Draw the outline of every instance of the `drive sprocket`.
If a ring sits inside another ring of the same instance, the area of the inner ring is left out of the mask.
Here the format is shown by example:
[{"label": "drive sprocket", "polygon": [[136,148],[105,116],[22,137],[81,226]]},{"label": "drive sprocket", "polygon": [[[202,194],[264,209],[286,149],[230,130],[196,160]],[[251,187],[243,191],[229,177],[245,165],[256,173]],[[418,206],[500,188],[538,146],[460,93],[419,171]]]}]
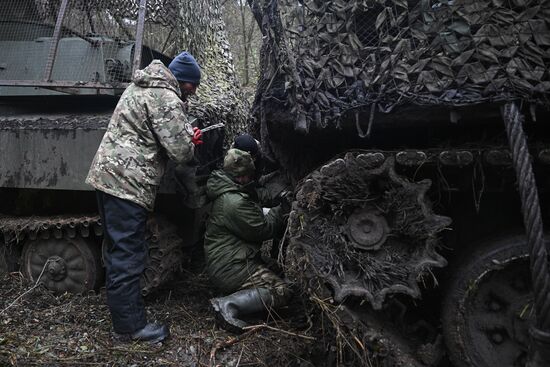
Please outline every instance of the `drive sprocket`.
[{"label": "drive sprocket", "polygon": [[375,310],[382,309],[387,295],[401,293],[416,298],[420,297],[419,283],[432,267],[444,267],[447,261],[436,252],[439,233],[451,224],[450,218],[434,214],[426,194],[432,183],[428,180],[412,182],[396,173],[393,157],[385,159],[381,154],[357,151],[348,153],[329,162],[305,178],[299,187],[289,220],[290,239],[284,266],[288,275],[298,281],[307,292],[328,285],[336,302],[343,302],[347,297],[354,296],[368,301]]}]

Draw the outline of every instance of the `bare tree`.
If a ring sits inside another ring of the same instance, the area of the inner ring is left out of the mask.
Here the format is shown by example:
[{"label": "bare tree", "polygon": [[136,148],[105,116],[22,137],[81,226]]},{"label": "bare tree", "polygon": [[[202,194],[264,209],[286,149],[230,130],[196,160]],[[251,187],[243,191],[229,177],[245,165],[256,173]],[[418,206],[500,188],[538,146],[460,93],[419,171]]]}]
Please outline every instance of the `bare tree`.
[{"label": "bare tree", "polygon": [[249,92],[253,90],[255,86],[258,74],[261,39],[259,29],[246,0],[226,0],[222,2],[223,14],[229,36],[229,40],[235,60],[235,63],[241,84]]}]

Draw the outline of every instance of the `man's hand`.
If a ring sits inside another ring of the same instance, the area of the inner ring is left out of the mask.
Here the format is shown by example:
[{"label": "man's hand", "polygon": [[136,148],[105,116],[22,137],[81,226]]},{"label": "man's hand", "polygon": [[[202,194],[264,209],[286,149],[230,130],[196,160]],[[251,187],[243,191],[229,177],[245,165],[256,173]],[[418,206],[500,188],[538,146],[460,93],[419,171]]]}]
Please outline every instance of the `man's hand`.
[{"label": "man's hand", "polygon": [[193,135],[192,142],[195,146],[200,145],[204,143],[202,140],[202,133],[200,129],[196,127],[193,127],[193,131],[194,133]]}]

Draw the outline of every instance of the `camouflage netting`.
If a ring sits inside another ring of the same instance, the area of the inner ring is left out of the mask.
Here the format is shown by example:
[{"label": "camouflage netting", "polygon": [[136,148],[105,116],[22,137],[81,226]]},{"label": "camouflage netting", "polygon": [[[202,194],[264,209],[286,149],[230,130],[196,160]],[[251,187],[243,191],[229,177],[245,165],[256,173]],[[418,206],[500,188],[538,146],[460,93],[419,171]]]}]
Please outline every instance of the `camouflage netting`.
[{"label": "camouflage netting", "polygon": [[190,107],[194,113],[203,118],[207,125],[221,122],[225,123],[226,147],[233,141],[234,136],[245,130],[248,111],[247,101],[239,88],[224,24],[220,12],[220,0],[198,0],[192,1],[180,0],[178,5],[180,14],[179,33],[179,44],[196,56],[202,68],[203,72],[201,85],[197,92],[198,99],[192,100]]},{"label": "camouflage netting", "polygon": [[[263,74],[256,104],[274,97],[287,100],[297,129],[307,131],[312,124],[320,128],[338,124],[343,116],[350,112],[376,110],[389,113],[397,105],[409,103],[421,105],[444,105],[457,106],[518,99],[549,106],[550,74],[548,70],[550,55],[550,1],[546,0],[337,0],[330,1],[318,0],[248,0],[264,32]],[[364,134],[358,125],[359,135]]]},{"label": "camouflage netting", "polygon": [[[226,125],[226,141],[232,139],[235,134],[245,129],[248,108],[239,88],[223,21],[220,12],[220,0],[147,0],[144,36],[144,59],[154,56],[150,50],[155,50],[169,57],[173,57],[183,50],[189,51],[196,57],[203,71],[203,78],[196,97],[189,101],[190,113],[197,118],[202,127],[221,122]],[[140,0],[69,0],[64,23],[64,32],[70,32],[83,36],[100,34],[122,40],[133,40],[135,36]],[[9,0],[0,6],[4,18],[18,18],[51,25],[55,24],[61,0]]]}]

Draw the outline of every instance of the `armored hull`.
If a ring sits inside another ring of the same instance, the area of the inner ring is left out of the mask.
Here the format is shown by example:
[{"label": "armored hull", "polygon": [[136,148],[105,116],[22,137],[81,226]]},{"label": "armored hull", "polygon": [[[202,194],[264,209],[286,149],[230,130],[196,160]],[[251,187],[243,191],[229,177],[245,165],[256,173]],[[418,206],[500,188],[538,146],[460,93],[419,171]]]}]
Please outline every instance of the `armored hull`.
[{"label": "armored hull", "polygon": [[463,366],[525,365],[528,358],[528,328],[534,324],[534,313],[521,312],[533,308],[527,240],[522,234],[522,204],[516,186],[526,178],[515,173],[514,158],[504,121],[509,124],[511,104],[526,131],[530,161],[535,174],[543,216],[547,209],[548,155],[550,133],[545,123],[549,117],[548,88],[550,2],[544,1],[300,1],[250,1],[264,36],[262,73],[254,106],[255,128],[265,146],[263,150],[280,164],[296,188],[283,267],[333,325],[335,341],[346,340],[339,349],[339,363],[421,366],[452,365]]}]

